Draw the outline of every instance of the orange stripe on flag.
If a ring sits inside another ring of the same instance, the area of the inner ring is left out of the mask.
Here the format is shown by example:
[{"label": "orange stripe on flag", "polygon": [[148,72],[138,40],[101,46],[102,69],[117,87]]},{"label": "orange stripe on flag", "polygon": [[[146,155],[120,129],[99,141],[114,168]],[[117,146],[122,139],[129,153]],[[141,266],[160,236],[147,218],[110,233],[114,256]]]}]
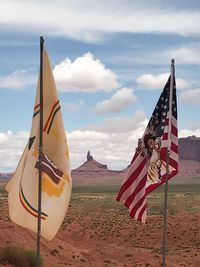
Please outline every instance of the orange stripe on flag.
[{"label": "orange stripe on flag", "polygon": [[45,125],[44,130],[45,132],[47,128],[52,115],[55,108],[59,103],[59,99],[53,106],[51,110],[50,114]]},{"label": "orange stripe on flag", "polygon": [[34,108],[35,111],[40,105],[41,104],[37,104]]}]

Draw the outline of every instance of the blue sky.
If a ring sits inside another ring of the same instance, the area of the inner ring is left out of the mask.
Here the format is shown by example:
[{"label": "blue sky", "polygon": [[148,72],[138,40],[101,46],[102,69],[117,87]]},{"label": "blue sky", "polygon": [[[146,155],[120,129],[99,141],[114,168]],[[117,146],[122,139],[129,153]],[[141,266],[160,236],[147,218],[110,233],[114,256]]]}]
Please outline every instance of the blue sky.
[{"label": "blue sky", "polygon": [[142,134],[168,76],[171,58],[175,58],[175,64],[177,83],[179,127],[179,136],[195,135],[200,136],[200,121],[199,117],[200,97],[200,1],[150,1],[112,0],[108,1],[98,0],[91,1],[85,0],[66,1],[62,0],[54,1],[34,1],[0,0],[0,96],[1,102],[0,109],[1,113],[0,142],[0,171],[5,172],[14,170],[25,145],[29,134],[35,96],[39,62],[39,36],[43,35],[51,62],[62,106],[62,110],[71,153],[71,162],[72,168],[79,166],[84,161],[87,150],[91,150],[94,158],[114,169],[125,168],[130,162],[137,140]]}]

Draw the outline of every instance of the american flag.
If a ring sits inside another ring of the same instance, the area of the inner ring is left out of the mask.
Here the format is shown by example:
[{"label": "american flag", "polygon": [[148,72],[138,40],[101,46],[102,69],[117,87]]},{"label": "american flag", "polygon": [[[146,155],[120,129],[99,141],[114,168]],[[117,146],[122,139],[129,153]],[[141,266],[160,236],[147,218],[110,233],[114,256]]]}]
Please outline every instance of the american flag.
[{"label": "american flag", "polygon": [[[176,90],[175,77],[170,75],[170,76],[162,92],[155,108],[145,131],[143,137],[139,139],[135,154],[129,167],[117,197],[117,200],[126,206],[129,210],[130,216],[136,220],[141,221],[145,223],[147,211],[146,202],[146,196],[153,190],[165,182],[166,176],[167,154],[168,149],[170,153],[169,160],[169,173],[168,177],[169,179],[176,175],[178,171],[178,141],[177,118],[177,109]],[[170,82],[172,82],[172,94],[170,98]],[[171,81],[171,77],[173,77],[173,81]]]}]

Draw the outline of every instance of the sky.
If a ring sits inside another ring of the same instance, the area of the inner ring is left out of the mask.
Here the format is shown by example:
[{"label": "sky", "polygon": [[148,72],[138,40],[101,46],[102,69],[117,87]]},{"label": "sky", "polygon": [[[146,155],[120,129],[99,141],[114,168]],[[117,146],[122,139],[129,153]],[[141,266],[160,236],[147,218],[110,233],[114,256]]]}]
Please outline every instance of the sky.
[{"label": "sky", "polygon": [[165,1],[157,0],[146,1],[142,0],[95,0],[91,1],[87,0],[42,0],[0,0],[0,110],[1,114],[0,125],[0,172],[11,172],[15,170],[29,136],[30,132],[39,68],[39,36],[44,37],[59,95],[70,152],[71,168],[76,168],[86,161],[86,154],[89,149],[95,160],[107,165],[111,169],[119,170],[127,167],[133,156],[138,139],[142,136],[145,128],[169,75],[171,59],[175,58],[175,69],[177,88],[179,137],[186,137],[192,135],[200,136],[200,0]]}]

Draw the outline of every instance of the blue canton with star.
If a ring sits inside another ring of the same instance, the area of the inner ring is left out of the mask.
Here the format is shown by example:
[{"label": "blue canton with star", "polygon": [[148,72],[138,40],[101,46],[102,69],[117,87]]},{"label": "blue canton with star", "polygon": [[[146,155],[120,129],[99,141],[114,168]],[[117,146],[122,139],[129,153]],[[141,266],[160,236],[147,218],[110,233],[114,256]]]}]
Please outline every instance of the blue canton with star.
[{"label": "blue canton with star", "polygon": [[[166,84],[160,97],[154,110],[151,118],[148,124],[148,127],[153,136],[157,137],[161,137],[163,134],[164,129],[166,121],[167,115],[168,110],[169,112],[169,102],[170,86],[170,82],[171,76],[170,76]],[[172,107],[172,116],[176,118],[177,120],[177,108],[176,91],[175,76],[174,78],[174,83],[173,81],[174,86],[173,88]]]}]

